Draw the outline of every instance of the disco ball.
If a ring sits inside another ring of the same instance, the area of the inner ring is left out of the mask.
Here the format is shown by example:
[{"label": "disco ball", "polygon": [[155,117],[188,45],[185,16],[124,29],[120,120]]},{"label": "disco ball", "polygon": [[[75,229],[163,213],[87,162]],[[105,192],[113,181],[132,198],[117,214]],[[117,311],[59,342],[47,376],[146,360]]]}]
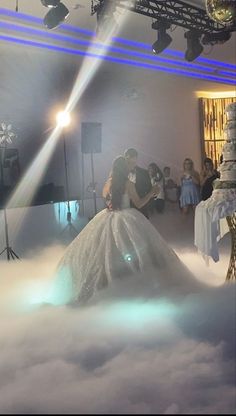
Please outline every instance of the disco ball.
[{"label": "disco ball", "polygon": [[225,25],[231,25],[235,23],[236,23],[236,1],[234,0],[206,0],[206,9],[207,13],[211,19],[218,23]]}]

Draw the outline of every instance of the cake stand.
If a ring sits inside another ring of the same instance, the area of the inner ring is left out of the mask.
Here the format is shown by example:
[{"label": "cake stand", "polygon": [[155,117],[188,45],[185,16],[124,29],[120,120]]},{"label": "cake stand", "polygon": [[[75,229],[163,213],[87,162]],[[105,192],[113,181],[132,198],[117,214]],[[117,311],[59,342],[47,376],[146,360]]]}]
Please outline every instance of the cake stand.
[{"label": "cake stand", "polygon": [[[228,269],[226,277],[226,281],[231,281],[236,279],[236,183],[234,188],[224,189],[215,189],[213,192],[211,197],[205,201],[200,202],[197,206],[195,212],[194,237],[194,244],[202,254],[207,261],[211,257],[215,262],[219,261],[218,244],[219,240],[229,231],[231,235],[231,255]],[[222,187],[226,186],[223,182]]]}]

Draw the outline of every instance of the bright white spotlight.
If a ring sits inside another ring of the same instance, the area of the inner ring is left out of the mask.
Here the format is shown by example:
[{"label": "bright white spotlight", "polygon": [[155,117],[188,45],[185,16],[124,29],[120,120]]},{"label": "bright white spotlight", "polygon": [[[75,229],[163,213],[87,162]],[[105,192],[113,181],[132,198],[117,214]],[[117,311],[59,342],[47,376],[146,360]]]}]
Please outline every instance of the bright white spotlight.
[{"label": "bright white spotlight", "polygon": [[60,127],[65,127],[69,125],[71,120],[70,114],[69,113],[64,111],[60,111],[57,115],[56,120],[57,118],[57,125]]}]

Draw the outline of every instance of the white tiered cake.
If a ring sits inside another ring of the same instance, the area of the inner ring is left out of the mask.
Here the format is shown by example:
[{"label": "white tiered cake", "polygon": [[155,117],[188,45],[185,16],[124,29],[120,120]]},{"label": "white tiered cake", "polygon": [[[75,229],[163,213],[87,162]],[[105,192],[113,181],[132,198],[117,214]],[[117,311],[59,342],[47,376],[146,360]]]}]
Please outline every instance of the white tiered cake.
[{"label": "white tiered cake", "polygon": [[223,161],[219,167],[220,179],[216,179],[213,183],[214,188],[211,197],[204,201],[202,201],[197,205],[195,213],[195,237],[194,241],[197,248],[206,256],[212,257],[215,261],[219,261],[219,256],[217,243],[229,229],[226,219],[226,217],[232,217],[236,211],[236,102],[235,102],[228,105],[226,109],[227,122],[224,131],[226,142],[223,147]]},{"label": "white tiered cake", "polygon": [[228,189],[236,187],[236,102],[228,105],[226,109],[227,122],[224,130],[224,134],[226,142],[223,148],[223,161],[219,167],[220,175],[220,179],[216,180],[214,186],[215,189]]}]

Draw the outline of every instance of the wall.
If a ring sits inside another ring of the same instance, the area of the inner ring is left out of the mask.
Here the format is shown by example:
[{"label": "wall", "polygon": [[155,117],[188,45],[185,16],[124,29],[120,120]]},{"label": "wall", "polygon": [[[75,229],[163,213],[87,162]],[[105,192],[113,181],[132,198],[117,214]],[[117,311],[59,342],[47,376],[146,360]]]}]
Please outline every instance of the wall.
[{"label": "wall", "polygon": [[[187,78],[174,76],[164,73],[108,63],[103,63],[81,98],[73,114],[74,124],[66,136],[70,191],[71,196],[81,195],[81,150],[80,123],[84,121],[102,122],[102,153],[94,156],[95,172],[98,195],[100,195],[103,184],[110,170],[113,158],[123,153],[126,148],[135,147],[139,153],[139,164],[144,167],[154,160],[162,169],[166,164],[171,167],[173,175],[177,179],[185,157],[193,158],[196,168],[200,170],[200,139],[198,105],[195,91],[218,88],[226,89],[222,86]],[[49,133],[44,132],[54,124],[48,114],[67,98],[68,98],[81,61],[67,56],[47,52],[17,49],[17,55],[13,47],[5,53],[2,60],[0,86],[2,99],[0,105],[1,115],[5,114],[19,125],[17,142],[14,146],[19,148],[21,162],[23,167],[29,164],[46,141]],[[58,144],[44,178],[43,183],[53,182],[57,185],[63,185],[65,178],[62,141],[58,140]],[[90,157],[85,154],[85,189],[91,181]],[[85,197],[92,197],[92,194],[87,192]]]},{"label": "wall", "polygon": [[[81,113],[82,121],[97,121],[102,122],[102,154],[94,155],[96,178],[100,192],[102,184],[109,172],[113,158],[117,155],[122,154],[127,147],[135,147],[139,153],[139,164],[144,167],[154,160],[162,169],[166,164],[172,167],[173,175],[177,178],[182,167],[184,157],[192,157],[198,170],[200,166],[200,139],[198,105],[198,100],[195,95],[196,81],[164,75],[157,72],[146,72],[142,70],[136,70],[125,67],[114,67],[104,74],[99,74],[97,78],[97,87],[92,85],[82,101],[82,109]],[[89,163],[87,163],[86,175],[89,183],[90,174]]]}]

